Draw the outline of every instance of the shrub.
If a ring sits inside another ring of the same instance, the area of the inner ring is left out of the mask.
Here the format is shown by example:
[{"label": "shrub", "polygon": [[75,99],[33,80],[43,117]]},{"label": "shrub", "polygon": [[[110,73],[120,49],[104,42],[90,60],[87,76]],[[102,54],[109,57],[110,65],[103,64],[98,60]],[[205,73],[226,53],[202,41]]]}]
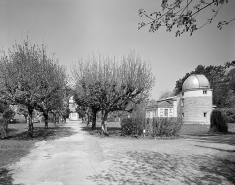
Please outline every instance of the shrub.
[{"label": "shrub", "polygon": [[222,109],[218,109],[224,114],[225,117],[223,118],[225,118],[227,123],[235,123],[235,109],[233,108],[220,108]]},{"label": "shrub", "polygon": [[228,132],[228,127],[226,121],[226,119],[222,112],[220,110],[216,110],[216,109],[212,111],[210,117],[210,128],[209,132],[224,132],[224,133]]},{"label": "shrub", "polygon": [[121,120],[121,130],[123,135],[141,135],[143,132],[144,127],[145,123],[145,119],[137,118],[125,118]]},{"label": "shrub", "polygon": [[147,120],[145,128],[146,130],[146,134],[149,134],[155,137],[158,136],[178,136],[181,128],[182,126],[182,120],[181,118],[177,118],[173,117],[169,118],[155,117],[156,118],[149,119]]},{"label": "shrub", "polygon": [[124,118],[121,122],[121,128],[123,135],[142,135],[145,128],[145,130],[146,135],[147,135],[155,137],[158,136],[167,136],[165,137],[174,136],[178,136],[182,125],[182,119],[180,118],[173,118],[175,117],[169,118],[159,118],[155,117],[157,118],[146,118],[148,119],[142,118]]}]

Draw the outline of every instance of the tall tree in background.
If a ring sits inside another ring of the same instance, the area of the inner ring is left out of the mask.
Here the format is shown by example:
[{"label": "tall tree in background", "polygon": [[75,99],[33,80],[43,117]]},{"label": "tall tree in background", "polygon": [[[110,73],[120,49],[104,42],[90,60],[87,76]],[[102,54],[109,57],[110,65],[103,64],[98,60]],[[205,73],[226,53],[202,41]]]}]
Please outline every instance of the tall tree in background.
[{"label": "tall tree in background", "polygon": [[173,91],[165,90],[166,91],[162,91],[158,99],[159,100],[173,96],[174,96],[174,92]]},{"label": "tall tree in background", "polygon": [[78,105],[77,110],[78,112],[83,113],[88,116],[88,122],[90,121],[90,117],[92,117],[92,128],[93,130],[96,126],[96,120],[97,114],[101,109],[100,103],[95,95],[99,93],[97,88],[96,90],[96,80],[97,82],[96,75],[96,70],[97,66],[96,65],[92,65],[92,63],[96,60],[94,56],[92,57],[94,58],[87,58],[87,61],[79,60],[75,65],[72,72],[75,82],[75,86],[74,99],[77,105]]},{"label": "tall tree in background", "polygon": [[[161,3],[162,11],[155,10],[157,11],[151,13],[147,13],[143,8],[139,10],[139,17],[145,17],[147,21],[139,23],[139,29],[146,26],[149,26],[149,32],[154,32],[158,30],[162,26],[166,28],[166,31],[171,31],[176,27],[176,36],[179,36],[184,33],[189,32],[191,36],[193,32],[199,29],[212,22],[214,18],[218,15],[224,5],[229,2],[232,2],[232,0],[162,0]],[[205,22],[198,26],[198,16],[204,12],[202,11],[211,11],[211,16],[206,19]],[[217,26],[220,30],[224,26],[235,20],[232,16],[230,20],[220,21]]]},{"label": "tall tree in background", "polygon": [[[151,72],[151,68],[146,63],[142,61],[140,57],[137,57],[132,53],[126,57],[122,57],[121,61],[117,62],[114,58],[107,57],[103,57],[99,56],[98,58],[94,56],[83,62],[82,59],[77,66],[78,69],[82,66],[86,70],[82,72],[83,75],[79,74],[81,78],[76,78],[76,84],[86,92],[89,94],[91,101],[99,105],[101,112],[101,119],[102,131],[107,135],[106,121],[109,113],[115,111],[132,111],[134,106],[135,105],[140,103],[145,100],[148,96],[149,92],[152,87],[154,83],[154,78]],[[82,70],[74,70],[75,74]]]}]

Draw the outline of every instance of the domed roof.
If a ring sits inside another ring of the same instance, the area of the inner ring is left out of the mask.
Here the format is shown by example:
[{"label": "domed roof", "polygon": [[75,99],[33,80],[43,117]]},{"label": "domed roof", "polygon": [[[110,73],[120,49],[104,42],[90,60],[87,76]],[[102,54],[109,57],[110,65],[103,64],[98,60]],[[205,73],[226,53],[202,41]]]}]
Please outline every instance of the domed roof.
[{"label": "domed roof", "polygon": [[210,84],[208,80],[204,75],[200,74],[198,74],[194,75],[196,74],[189,76],[184,82],[182,88],[183,91],[188,90],[199,89],[210,88]]}]

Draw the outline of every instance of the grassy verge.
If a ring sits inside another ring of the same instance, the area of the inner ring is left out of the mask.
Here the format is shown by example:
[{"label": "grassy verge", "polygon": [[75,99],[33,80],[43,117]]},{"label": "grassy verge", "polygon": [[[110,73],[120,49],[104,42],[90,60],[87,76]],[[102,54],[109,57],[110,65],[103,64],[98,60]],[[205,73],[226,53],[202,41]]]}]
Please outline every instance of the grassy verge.
[{"label": "grassy verge", "polygon": [[[208,134],[209,128],[210,125],[192,124],[183,124],[180,133],[180,135],[193,135],[204,134]],[[132,138],[134,137],[122,135],[120,123],[116,122],[111,122],[106,125],[108,125],[108,129],[109,137],[116,138]],[[88,132],[91,135],[98,136],[96,137],[101,137],[101,128],[100,123],[97,123],[97,125],[95,129],[93,130],[91,127],[91,125],[87,126],[88,125],[84,124],[83,130]],[[229,130],[228,130],[229,132],[227,133],[235,133],[235,124],[228,124]],[[164,138],[160,137],[156,139],[173,139],[177,137],[172,137]],[[143,138],[143,136],[139,136],[138,138]],[[150,137],[145,137],[148,138]]]}]

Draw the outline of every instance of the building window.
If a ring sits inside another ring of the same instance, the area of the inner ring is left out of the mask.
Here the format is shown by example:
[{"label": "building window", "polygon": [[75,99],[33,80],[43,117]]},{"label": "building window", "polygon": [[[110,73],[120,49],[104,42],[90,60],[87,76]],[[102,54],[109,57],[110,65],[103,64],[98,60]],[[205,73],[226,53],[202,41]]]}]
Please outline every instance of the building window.
[{"label": "building window", "polygon": [[207,94],[207,91],[205,90],[204,89],[203,94]]},{"label": "building window", "polygon": [[184,113],[182,113],[182,117],[184,117]]},{"label": "building window", "polygon": [[168,109],[164,109],[164,116],[167,117],[168,117]]},{"label": "building window", "polygon": [[204,113],[204,117],[206,117],[207,113],[204,112],[203,115]]}]

